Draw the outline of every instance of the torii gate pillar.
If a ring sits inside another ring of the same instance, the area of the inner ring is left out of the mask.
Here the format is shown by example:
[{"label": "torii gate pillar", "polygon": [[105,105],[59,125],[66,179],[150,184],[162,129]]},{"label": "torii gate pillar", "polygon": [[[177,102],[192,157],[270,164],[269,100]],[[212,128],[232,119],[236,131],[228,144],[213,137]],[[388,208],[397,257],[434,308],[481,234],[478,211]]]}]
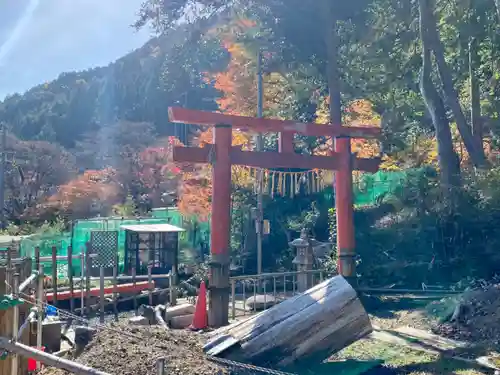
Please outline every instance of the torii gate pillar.
[{"label": "torii gate pillar", "polygon": [[213,139],[213,143],[215,146],[215,159],[212,169],[212,200],[211,229],[210,233],[211,239],[211,253],[209,283],[209,325],[213,327],[219,327],[228,324],[228,312],[230,288],[229,281],[230,255],[230,230],[227,229],[231,227],[230,213],[231,203],[231,164],[230,153],[232,142],[232,129],[230,125],[223,125],[219,124],[214,126]]},{"label": "torii gate pillar", "polygon": [[341,161],[339,168],[335,174],[335,205],[337,229],[337,238],[338,272],[350,282],[355,284],[357,280],[356,274],[355,243],[353,215],[353,197],[352,158],[350,141],[350,137],[337,137],[335,140],[335,152],[340,155]]}]

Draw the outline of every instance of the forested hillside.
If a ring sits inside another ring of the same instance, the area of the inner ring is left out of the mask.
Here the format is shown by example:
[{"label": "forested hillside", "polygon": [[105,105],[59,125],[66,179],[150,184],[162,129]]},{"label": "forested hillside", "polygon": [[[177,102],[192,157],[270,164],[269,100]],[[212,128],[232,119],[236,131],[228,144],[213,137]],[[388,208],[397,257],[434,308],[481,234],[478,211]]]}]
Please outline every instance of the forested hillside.
[{"label": "forested hillside", "polygon": [[[195,107],[209,107],[217,93],[211,86],[204,83],[201,73],[212,62],[216,63],[222,51],[202,51],[196,43],[182,47],[185,40],[189,41],[192,33],[198,26],[191,26],[177,29],[162,36],[151,40],[141,48],[107,66],[80,72],[64,72],[55,80],[33,88],[23,95],[17,94],[7,97],[0,106],[0,119],[19,137],[25,140],[42,140],[58,143],[67,148],[74,148],[79,141],[120,120],[152,123],[159,134],[166,135],[170,134],[183,135],[183,129],[175,129],[167,124],[167,110],[169,105],[187,105]],[[179,62],[179,54],[188,49],[193,53],[191,61]]]}]

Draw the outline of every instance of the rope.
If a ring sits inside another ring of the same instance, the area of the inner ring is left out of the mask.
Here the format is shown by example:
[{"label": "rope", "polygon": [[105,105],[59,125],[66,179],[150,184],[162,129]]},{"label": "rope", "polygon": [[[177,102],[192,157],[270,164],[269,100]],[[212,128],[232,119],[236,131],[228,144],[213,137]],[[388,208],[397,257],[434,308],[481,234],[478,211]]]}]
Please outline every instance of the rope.
[{"label": "rope", "polygon": [[247,364],[226,359],[217,357],[210,356],[206,356],[207,359],[215,363],[222,364],[228,366],[236,367],[241,368],[252,371],[255,371],[268,374],[277,375],[297,375],[295,374],[266,368]]}]

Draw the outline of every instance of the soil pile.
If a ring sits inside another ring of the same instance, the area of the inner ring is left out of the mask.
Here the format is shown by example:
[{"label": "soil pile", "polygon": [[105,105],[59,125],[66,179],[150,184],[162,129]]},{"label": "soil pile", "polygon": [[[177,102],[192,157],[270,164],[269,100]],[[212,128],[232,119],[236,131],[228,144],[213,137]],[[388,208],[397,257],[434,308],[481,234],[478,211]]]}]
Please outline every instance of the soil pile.
[{"label": "soil pile", "polygon": [[500,345],[500,284],[487,287],[482,290],[473,291],[466,294],[456,307],[452,318],[448,321],[439,325],[435,329],[436,333],[458,340],[489,343],[495,345]]},{"label": "soil pile", "polygon": [[[113,330],[105,329],[99,331],[85,348],[81,354],[74,353],[67,358],[77,362],[111,374],[130,375],[156,375],[156,361],[160,358],[165,358],[166,374],[183,374],[187,375],[204,374],[208,375],[215,374],[225,375],[231,373],[227,368],[219,366],[205,359],[202,349],[201,337],[195,333],[186,331],[167,331],[153,326],[141,327],[131,327],[122,323],[108,325]],[[47,368],[42,371],[42,375],[64,375],[69,373],[62,370],[51,368]]]}]

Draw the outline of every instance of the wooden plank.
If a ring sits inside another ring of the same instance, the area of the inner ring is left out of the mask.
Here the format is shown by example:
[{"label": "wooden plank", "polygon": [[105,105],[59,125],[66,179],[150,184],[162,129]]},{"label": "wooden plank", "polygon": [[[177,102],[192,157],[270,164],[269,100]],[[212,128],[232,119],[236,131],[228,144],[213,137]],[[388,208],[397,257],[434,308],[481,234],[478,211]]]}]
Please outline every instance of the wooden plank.
[{"label": "wooden plank", "polygon": [[[230,153],[231,161],[232,165],[244,165],[259,168],[288,168],[309,169],[338,170],[342,161],[340,154],[334,154],[331,156],[316,156],[304,155],[293,153],[283,153],[244,151],[237,147],[233,147]],[[211,147],[174,147],[173,154],[173,160],[177,162],[202,163],[209,163],[215,154]],[[353,170],[358,170],[373,173],[377,171],[381,160],[380,158],[366,159],[353,157]]]},{"label": "wooden plank", "polygon": [[467,343],[455,340],[450,339],[418,329],[411,327],[399,327],[394,330],[395,332],[411,339],[416,340],[424,345],[432,347],[442,351],[453,350],[460,348],[466,348],[470,346]]},{"label": "wooden plank", "polygon": [[243,131],[260,132],[287,132],[319,137],[326,136],[332,136],[339,137],[346,136],[356,138],[378,138],[381,134],[381,128],[364,126],[350,127],[335,125],[325,125],[313,123],[300,123],[289,120],[283,120],[230,115],[214,112],[194,110],[177,107],[169,107],[169,120],[174,123],[180,123],[204,126],[213,126],[217,124],[226,124]]}]

